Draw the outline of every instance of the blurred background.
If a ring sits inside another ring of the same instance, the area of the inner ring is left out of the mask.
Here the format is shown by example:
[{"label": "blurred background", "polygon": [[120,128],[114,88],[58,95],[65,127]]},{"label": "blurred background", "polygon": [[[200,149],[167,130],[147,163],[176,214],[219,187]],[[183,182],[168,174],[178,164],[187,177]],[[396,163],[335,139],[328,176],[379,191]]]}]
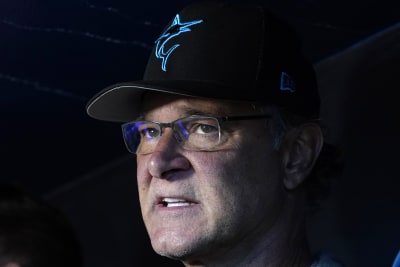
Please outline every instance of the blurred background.
[{"label": "blurred background", "polygon": [[[152,266],[156,264],[181,266],[156,255],[151,251],[138,210],[135,175],[135,159],[125,151],[119,124],[93,120],[86,115],[85,106],[88,100],[101,89],[115,83],[140,79],[154,41],[166,24],[188,1],[166,1],[78,0],[66,1],[30,0],[0,0],[0,116],[1,179],[15,183],[36,194],[44,197],[64,210],[78,231],[85,254],[86,266]],[[382,267],[390,265],[400,247],[400,179],[397,168],[400,131],[396,128],[400,67],[400,2],[391,0],[358,1],[270,0],[264,2],[293,25],[304,38],[304,51],[316,67],[322,95],[322,117],[331,128],[330,141],[343,145],[347,161],[346,172],[334,185],[330,199],[325,203],[324,209],[309,223],[313,249],[329,250],[347,262],[347,266]]]}]

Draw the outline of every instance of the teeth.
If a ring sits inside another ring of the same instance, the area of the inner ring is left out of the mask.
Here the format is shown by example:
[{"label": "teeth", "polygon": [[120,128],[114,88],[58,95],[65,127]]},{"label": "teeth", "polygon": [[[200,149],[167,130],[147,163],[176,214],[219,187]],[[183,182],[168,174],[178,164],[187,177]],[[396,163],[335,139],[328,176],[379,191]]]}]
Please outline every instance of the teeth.
[{"label": "teeth", "polygon": [[192,204],[182,199],[174,198],[163,198],[162,201],[163,205],[167,207],[175,207],[188,206]]},{"label": "teeth", "polygon": [[183,202],[177,202],[175,203],[169,203],[168,202],[167,207],[174,207],[189,206],[190,204],[191,203]]}]

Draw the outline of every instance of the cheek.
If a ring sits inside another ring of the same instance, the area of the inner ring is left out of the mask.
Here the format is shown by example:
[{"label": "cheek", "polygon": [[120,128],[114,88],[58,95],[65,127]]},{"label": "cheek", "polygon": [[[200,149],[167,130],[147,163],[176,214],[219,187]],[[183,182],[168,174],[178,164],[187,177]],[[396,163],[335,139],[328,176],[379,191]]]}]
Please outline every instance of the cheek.
[{"label": "cheek", "polygon": [[207,189],[207,197],[215,200],[214,204],[218,203],[218,208],[223,209],[236,210],[240,209],[243,213],[243,209],[255,210],[254,207],[260,205],[267,208],[273,203],[281,198],[283,187],[281,181],[279,156],[276,152],[272,151],[268,153],[259,148],[244,150],[232,151],[221,153],[211,153],[198,162],[198,169],[202,170],[197,172],[202,174],[198,182],[202,183],[202,187]]},{"label": "cheek", "polygon": [[147,168],[144,160],[142,159],[137,158],[136,163],[136,172],[138,181],[145,180],[145,173],[147,173]]},{"label": "cheek", "polygon": [[196,163],[192,163],[198,178],[199,187],[202,197],[207,200],[210,209],[221,210],[224,212],[237,208],[244,203],[243,199],[249,198],[252,193],[254,184],[259,183],[258,179],[262,178],[258,175],[254,174],[259,172],[252,168],[250,163],[240,155],[226,151],[223,153],[210,153],[206,156],[201,158],[197,158]]},{"label": "cheek", "polygon": [[139,159],[138,157],[136,164],[137,165],[136,172],[136,176],[138,189],[140,200],[142,199],[148,190],[150,185],[151,180],[151,176],[149,174],[146,161],[145,159]]},{"label": "cheek", "polygon": [[148,168],[150,159],[148,155],[146,156],[137,156],[136,161],[136,173],[138,181],[138,183],[144,184],[152,182],[151,181],[151,176]]}]

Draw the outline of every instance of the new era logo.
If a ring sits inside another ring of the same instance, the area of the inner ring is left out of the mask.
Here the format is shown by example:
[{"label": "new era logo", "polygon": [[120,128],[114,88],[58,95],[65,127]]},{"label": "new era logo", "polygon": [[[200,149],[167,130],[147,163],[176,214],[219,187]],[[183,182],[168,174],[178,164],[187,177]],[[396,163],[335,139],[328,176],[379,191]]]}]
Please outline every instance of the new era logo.
[{"label": "new era logo", "polygon": [[296,91],[296,87],[295,83],[291,77],[285,72],[281,72],[281,77],[280,90],[283,91],[288,91],[292,93]]}]

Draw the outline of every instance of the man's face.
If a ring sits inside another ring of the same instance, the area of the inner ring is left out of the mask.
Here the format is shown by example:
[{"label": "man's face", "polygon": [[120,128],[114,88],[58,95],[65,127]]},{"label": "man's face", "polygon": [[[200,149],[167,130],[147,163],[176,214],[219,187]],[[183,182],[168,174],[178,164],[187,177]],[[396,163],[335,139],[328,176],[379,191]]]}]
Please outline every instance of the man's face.
[{"label": "man's face", "polygon": [[[146,155],[137,155],[137,172],[138,186],[142,215],[154,249],[159,254],[186,261],[211,259],[215,256],[228,255],[244,249],[251,249],[251,245],[259,238],[268,236],[270,228],[277,220],[283,204],[283,186],[280,178],[281,172],[281,165],[278,151],[273,150],[268,119],[229,121],[221,124],[221,133],[228,136],[227,141],[213,151],[189,151],[182,148],[174,137],[171,128],[165,128],[154,152]],[[188,98],[152,93],[144,98],[144,119],[167,123],[194,113],[216,116],[235,116],[260,114],[255,112],[250,105],[195,98]]]}]

